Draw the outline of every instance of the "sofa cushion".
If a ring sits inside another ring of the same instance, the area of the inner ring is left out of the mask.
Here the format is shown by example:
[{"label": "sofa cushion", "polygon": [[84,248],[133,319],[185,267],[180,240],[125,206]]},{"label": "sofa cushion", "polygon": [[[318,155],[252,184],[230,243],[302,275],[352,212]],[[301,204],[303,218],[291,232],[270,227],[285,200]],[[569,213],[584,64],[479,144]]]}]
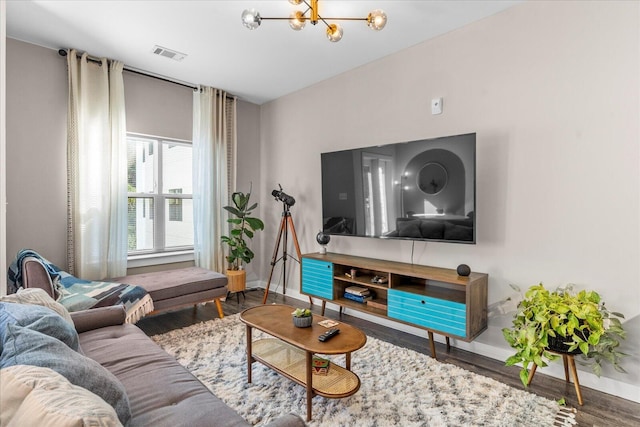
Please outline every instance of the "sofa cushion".
[{"label": "sofa cushion", "polygon": [[71,350],[78,351],[79,347],[78,336],[72,322],[70,323],[55,312],[49,308],[37,305],[8,303],[0,302],[0,344],[5,347],[7,339],[8,327],[12,325],[23,327],[56,339],[67,345]]},{"label": "sofa cushion", "polygon": [[44,290],[40,288],[28,288],[26,289],[20,289],[17,293],[0,297],[0,301],[12,303],[38,305],[43,306],[53,310],[72,325],[74,324],[72,319],[67,309],[61,304],[56,301]]},{"label": "sofa cushion", "polygon": [[0,369],[0,406],[2,410],[0,414],[0,426],[53,426],[58,427],[109,426],[122,426],[114,409],[98,396],[81,387],[72,384],[64,377],[51,369],[25,365],[18,365]]},{"label": "sofa cushion", "polygon": [[231,427],[248,426],[247,422],[206,388],[203,384],[173,358],[147,337],[142,330],[131,324],[123,324],[80,333],[80,341],[85,354],[98,362],[115,375],[123,383],[129,397],[132,416],[130,426],[171,426],[180,425],[189,419],[189,425],[198,426],[223,425]]},{"label": "sofa cushion", "polygon": [[[56,337],[40,331],[34,325],[41,326],[42,320],[34,320],[30,323],[23,312],[17,311],[23,317],[13,316],[20,321],[13,322],[9,321],[2,322],[3,319],[11,320],[11,310],[16,311],[14,307],[25,307],[30,308],[35,319],[40,311],[46,310],[58,319],[56,328],[70,327],[67,322],[50,310],[43,307],[0,303],[0,322],[4,323],[2,330],[2,352],[0,356],[0,368],[18,365],[30,365],[50,368],[64,376],[73,384],[85,388],[101,397],[115,409],[121,422],[125,425],[130,417],[130,411],[127,396],[121,383],[109,372],[96,362],[84,356]],[[51,328],[48,323],[43,330],[51,334]]]}]

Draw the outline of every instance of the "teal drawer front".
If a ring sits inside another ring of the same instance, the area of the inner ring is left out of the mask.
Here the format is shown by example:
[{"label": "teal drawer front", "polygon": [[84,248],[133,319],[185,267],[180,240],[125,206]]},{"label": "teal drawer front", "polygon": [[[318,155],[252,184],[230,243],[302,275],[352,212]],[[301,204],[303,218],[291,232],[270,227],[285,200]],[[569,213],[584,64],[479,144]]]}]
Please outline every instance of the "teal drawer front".
[{"label": "teal drawer front", "polygon": [[317,296],[325,299],[332,300],[333,298],[333,264],[329,262],[321,261],[313,259],[303,258],[302,261],[302,284],[301,289],[303,293]]},{"label": "teal drawer front", "polygon": [[466,337],[466,305],[464,304],[391,289],[388,292],[388,316],[399,320],[418,325],[437,331],[462,337]]}]

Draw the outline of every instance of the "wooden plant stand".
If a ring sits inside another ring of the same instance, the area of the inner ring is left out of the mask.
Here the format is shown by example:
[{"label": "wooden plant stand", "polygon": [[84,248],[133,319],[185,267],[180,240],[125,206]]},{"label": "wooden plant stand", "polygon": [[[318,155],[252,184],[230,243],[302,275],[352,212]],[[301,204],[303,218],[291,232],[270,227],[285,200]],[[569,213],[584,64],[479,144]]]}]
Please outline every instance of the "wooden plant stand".
[{"label": "wooden plant stand", "polygon": [[236,294],[237,300],[239,305],[239,298],[240,292],[245,298],[246,280],[246,270],[227,270],[226,275],[228,279],[228,284],[227,282],[228,290],[227,297],[234,293]]},{"label": "wooden plant stand", "polygon": [[[577,371],[573,354],[564,353],[547,350],[553,353],[558,354],[562,356],[565,374],[565,378],[566,382],[570,382],[569,370],[573,376],[574,380],[574,384],[576,392],[579,405],[582,406],[583,402]],[[535,373],[538,366],[534,364],[530,371],[528,378],[527,386],[531,384]]]}]

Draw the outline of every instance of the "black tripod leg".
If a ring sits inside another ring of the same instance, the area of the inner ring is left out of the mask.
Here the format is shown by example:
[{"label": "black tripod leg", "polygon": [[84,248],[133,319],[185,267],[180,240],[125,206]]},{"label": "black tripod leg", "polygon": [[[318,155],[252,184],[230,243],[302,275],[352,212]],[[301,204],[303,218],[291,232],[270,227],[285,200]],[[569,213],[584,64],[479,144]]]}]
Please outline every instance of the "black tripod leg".
[{"label": "black tripod leg", "polygon": [[271,268],[264,294],[262,304],[266,304],[270,286],[270,284],[275,266],[283,232],[286,225],[286,219],[283,215],[280,226],[277,240],[275,248],[273,254],[271,264]]},{"label": "black tripod leg", "polygon": [[283,244],[283,254],[282,258],[283,262],[283,295],[287,295],[286,294],[287,269],[286,269],[288,254],[287,255],[288,243],[288,230],[287,223],[290,218],[290,214],[287,210],[283,219],[285,222],[283,230],[284,239]]}]

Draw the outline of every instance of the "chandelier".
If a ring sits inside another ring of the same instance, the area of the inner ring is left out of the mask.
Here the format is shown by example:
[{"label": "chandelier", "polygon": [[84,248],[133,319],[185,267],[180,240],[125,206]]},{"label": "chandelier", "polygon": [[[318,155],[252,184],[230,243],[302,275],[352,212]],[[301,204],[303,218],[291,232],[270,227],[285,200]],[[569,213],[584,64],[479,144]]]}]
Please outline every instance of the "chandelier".
[{"label": "chandelier", "polygon": [[288,18],[280,17],[261,17],[260,13],[254,9],[246,10],[242,13],[242,22],[245,27],[251,30],[258,28],[263,20],[288,20],[291,28],[296,31],[302,30],[305,26],[307,21],[314,25],[321,21],[326,25],[326,34],[328,39],[332,42],[337,42],[341,40],[343,35],[343,29],[339,24],[326,22],[329,21],[341,20],[356,21],[365,21],[370,28],[376,31],[381,31],[385,26],[387,21],[387,17],[384,11],[378,9],[371,12],[364,18],[324,18],[319,15],[318,0],[289,0],[290,4],[297,5],[303,4],[308,7],[304,12],[299,10],[292,12]]}]

